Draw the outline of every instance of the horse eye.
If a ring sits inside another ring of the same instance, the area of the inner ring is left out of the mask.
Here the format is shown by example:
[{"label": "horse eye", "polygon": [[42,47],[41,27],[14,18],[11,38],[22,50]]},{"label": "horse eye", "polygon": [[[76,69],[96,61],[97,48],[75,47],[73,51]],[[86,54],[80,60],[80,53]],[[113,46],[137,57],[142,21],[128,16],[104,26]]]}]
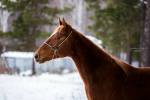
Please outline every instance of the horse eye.
[{"label": "horse eye", "polygon": [[56,36],[55,40],[59,40],[61,38],[57,37]]}]

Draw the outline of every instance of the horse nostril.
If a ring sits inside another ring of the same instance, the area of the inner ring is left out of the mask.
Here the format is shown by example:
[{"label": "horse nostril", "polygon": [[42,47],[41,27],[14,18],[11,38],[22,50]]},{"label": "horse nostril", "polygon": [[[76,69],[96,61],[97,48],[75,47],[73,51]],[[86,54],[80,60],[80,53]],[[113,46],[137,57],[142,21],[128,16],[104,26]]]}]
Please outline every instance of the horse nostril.
[{"label": "horse nostril", "polygon": [[38,54],[35,54],[34,58],[35,56],[35,59],[38,59]]}]

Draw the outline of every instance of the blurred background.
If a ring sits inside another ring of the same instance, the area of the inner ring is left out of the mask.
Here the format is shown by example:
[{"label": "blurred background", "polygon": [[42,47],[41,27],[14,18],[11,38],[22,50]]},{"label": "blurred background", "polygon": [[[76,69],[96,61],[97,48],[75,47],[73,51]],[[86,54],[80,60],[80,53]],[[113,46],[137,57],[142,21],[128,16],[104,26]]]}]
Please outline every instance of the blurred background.
[{"label": "blurred background", "polygon": [[[31,92],[29,87],[33,87],[37,90],[39,89],[41,92],[52,93],[53,96],[47,95],[37,96],[36,100],[40,100],[44,98],[44,100],[49,100],[51,97],[51,100],[86,100],[83,82],[77,72],[74,62],[68,57],[60,59],[50,61],[40,65],[34,62],[33,57],[34,53],[38,48],[51,34],[58,25],[58,18],[65,18],[66,22],[72,25],[73,28],[77,30],[91,40],[101,48],[113,56],[127,63],[131,64],[136,67],[145,67],[150,66],[150,0],[1,0],[0,3],[0,75],[1,73],[0,80],[2,80],[1,84],[0,84],[2,91],[0,91],[0,98],[4,98],[1,100],[31,100],[36,96],[30,94],[37,94],[37,92],[31,90]],[[59,85],[63,84],[64,90],[66,85],[65,83],[70,84],[75,83],[73,89],[71,84],[67,92],[61,92]],[[38,83],[38,87],[42,86],[41,80],[47,84],[44,88],[46,90],[41,90],[40,89],[44,87],[39,88],[33,86]],[[14,94],[10,95],[7,93],[11,93],[19,86],[18,90],[22,93],[18,94],[19,92],[14,92]],[[24,94],[21,90],[29,92],[29,94]],[[48,84],[54,85],[54,87],[47,87]],[[13,89],[7,89],[9,85]],[[53,93],[49,90],[57,90]],[[22,81],[22,85],[17,84]],[[26,88],[22,90],[22,86]],[[15,82],[12,84],[11,84],[13,80]],[[30,77],[24,77],[25,76],[32,76]],[[30,86],[24,85],[25,83]],[[55,87],[54,83],[57,84]],[[28,98],[25,96],[28,95]],[[27,82],[31,81],[31,83]]]}]

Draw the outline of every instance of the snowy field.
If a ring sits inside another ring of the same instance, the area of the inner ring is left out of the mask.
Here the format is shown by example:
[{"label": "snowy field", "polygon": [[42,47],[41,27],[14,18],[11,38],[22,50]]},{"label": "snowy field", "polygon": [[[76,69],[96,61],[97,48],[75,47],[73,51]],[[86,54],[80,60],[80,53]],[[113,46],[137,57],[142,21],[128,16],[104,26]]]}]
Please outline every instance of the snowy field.
[{"label": "snowy field", "polygon": [[37,76],[28,77],[18,76],[2,75],[1,73],[0,78],[0,100],[87,100],[86,97],[84,87],[84,85],[77,71],[73,73],[60,75],[44,73],[44,74]]}]

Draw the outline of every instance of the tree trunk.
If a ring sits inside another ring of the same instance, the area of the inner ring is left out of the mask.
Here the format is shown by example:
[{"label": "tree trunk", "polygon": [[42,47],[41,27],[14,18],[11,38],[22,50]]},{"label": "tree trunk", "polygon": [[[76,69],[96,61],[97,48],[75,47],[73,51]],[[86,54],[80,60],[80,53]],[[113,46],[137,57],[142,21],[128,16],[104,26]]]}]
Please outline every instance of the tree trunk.
[{"label": "tree trunk", "polygon": [[[34,0],[34,17],[36,20],[37,16],[37,0]],[[32,35],[33,37],[36,33],[37,25],[36,27],[36,22],[34,22],[32,31]],[[34,37],[33,45],[31,46],[33,46],[33,50],[37,49],[36,48],[36,42]]]},{"label": "tree trunk", "polygon": [[35,75],[36,71],[35,73],[35,64],[34,59],[33,57],[32,68],[32,75]]},{"label": "tree trunk", "polygon": [[[37,18],[37,0],[34,0],[34,17]],[[34,23],[32,31],[32,36],[34,36],[36,32],[37,27],[36,24],[37,23]],[[37,39],[33,38],[34,39],[32,45],[32,49],[35,50],[36,48],[36,40]],[[36,74],[35,73],[35,66],[34,61],[33,59],[32,70],[32,75]]]},{"label": "tree trunk", "polygon": [[[146,67],[150,66],[150,0],[147,0],[147,4],[145,5],[142,1],[142,15],[141,30],[141,56],[140,60],[141,58],[140,66],[142,67]],[[146,8],[146,13],[145,11]]]},{"label": "tree trunk", "polygon": [[129,61],[128,61],[131,66],[132,62],[132,51],[133,45],[132,44],[128,45],[130,46],[129,55]]},{"label": "tree trunk", "polygon": [[[143,38],[143,34],[144,34],[145,16],[146,16],[146,4],[143,1],[145,1],[145,0],[141,1],[141,40],[140,40],[140,48],[142,48],[142,42],[144,38]],[[140,64],[139,64],[139,67],[142,67],[143,66],[141,62],[142,62],[142,52],[140,52]],[[142,49],[141,49],[142,50]]]}]

